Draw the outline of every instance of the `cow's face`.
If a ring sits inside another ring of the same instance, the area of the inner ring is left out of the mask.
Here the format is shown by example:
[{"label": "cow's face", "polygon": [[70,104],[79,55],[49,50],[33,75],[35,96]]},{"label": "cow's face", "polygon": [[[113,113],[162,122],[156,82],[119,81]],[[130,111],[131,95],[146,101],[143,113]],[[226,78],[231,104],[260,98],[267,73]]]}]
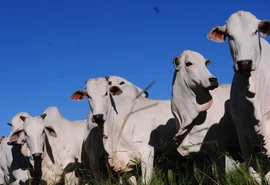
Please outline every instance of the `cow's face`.
[{"label": "cow's face", "polygon": [[217,78],[212,75],[206,67],[210,62],[210,60],[206,59],[200,54],[196,52],[188,50],[182,52],[180,56],[174,57],[173,62],[175,68],[177,72],[182,78],[188,87],[193,88],[202,87],[206,89],[211,90],[218,87],[218,83]]},{"label": "cow's face", "polygon": [[10,145],[19,144],[23,144],[24,142],[23,140],[24,136],[24,132],[20,132],[20,135],[19,136],[17,135],[16,134],[14,135],[13,136],[17,136],[19,137],[12,137],[12,135],[14,133],[20,128],[22,127],[24,122],[20,119],[20,116],[29,117],[29,114],[25,112],[21,112],[17,114],[12,118],[12,119],[10,123],[7,124],[12,127],[11,135],[10,135],[8,144]]},{"label": "cow's face", "polygon": [[[70,98],[70,99],[75,100],[83,100],[86,96],[88,99],[89,105],[91,109],[92,113],[92,122],[99,124],[104,122],[106,120],[109,108],[110,108],[111,104],[110,98],[111,98],[108,85],[106,78],[96,78],[94,79],[90,79],[85,82],[85,90],[78,90],[73,93]],[[122,89],[118,88],[119,92],[116,91],[118,90],[113,89],[115,94],[121,94],[120,90]]]},{"label": "cow's face", "polygon": [[230,49],[230,52],[234,62],[234,70],[237,72],[248,72],[256,70],[256,62],[260,60],[261,50],[261,45],[260,34],[263,36],[268,36],[270,33],[270,21],[264,20],[258,20],[252,13],[244,11],[238,11],[230,16],[228,20],[226,25],[222,26],[217,26],[211,29],[207,36],[209,40],[217,42],[224,42],[227,36],[228,37]]},{"label": "cow's face", "polygon": [[121,88],[119,89],[123,90],[123,88],[127,85],[132,85],[137,88],[138,94],[143,91],[142,96],[148,98],[149,94],[147,91],[145,91],[131,83],[131,82],[121,77],[117,76],[106,76],[105,78],[107,79],[110,90],[111,95],[115,96],[116,95],[120,95],[115,93],[115,90],[121,94],[124,91],[117,91],[117,89],[115,87]]},{"label": "cow's face", "polygon": [[25,136],[24,137],[25,140],[28,148],[29,148],[30,152],[30,158],[34,160],[38,160],[43,158],[44,155],[45,145],[46,134],[53,137],[57,137],[56,133],[53,128],[53,127],[47,124],[44,120],[46,116],[46,114],[42,114],[44,115],[33,117],[28,117],[20,116],[20,119],[24,122],[23,127],[13,134],[13,135],[20,134],[20,132],[23,132]]},{"label": "cow's face", "polygon": [[109,89],[108,88],[108,84],[105,78],[98,78],[94,79],[89,79],[86,83],[86,90],[89,104],[91,108],[92,114],[92,121],[97,124],[102,123],[105,121],[106,121],[108,112],[111,105]]}]

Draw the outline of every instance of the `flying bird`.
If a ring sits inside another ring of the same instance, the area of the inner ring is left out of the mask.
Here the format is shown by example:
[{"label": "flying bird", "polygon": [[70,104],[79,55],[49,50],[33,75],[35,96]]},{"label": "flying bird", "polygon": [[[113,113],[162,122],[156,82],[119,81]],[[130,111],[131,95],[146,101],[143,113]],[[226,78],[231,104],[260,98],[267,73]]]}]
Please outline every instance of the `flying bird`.
[{"label": "flying bird", "polygon": [[160,10],[156,7],[153,8],[153,9],[156,13],[160,13]]}]

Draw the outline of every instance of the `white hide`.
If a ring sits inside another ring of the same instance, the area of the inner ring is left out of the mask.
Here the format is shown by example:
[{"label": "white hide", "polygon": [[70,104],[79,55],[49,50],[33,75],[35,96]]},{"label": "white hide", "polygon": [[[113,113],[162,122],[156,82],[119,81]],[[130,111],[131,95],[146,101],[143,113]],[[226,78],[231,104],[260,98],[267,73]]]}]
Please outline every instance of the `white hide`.
[{"label": "white hide", "polygon": [[[249,12],[245,11],[239,11],[232,14],[227,21],[227,24],[222,27],[218,26],[214,27],[208,34],[208,39],[217,42],[224,42],[226,38],[228,38],[231,55],[233,59],[235,67],[235,72],[232,84],[231,95],[231,106],[232,118],[237,130],[240,144],[244,159],[247,163],[248,166],[252,166],[256,169],[256,161],[250,160],[254,146],[258,146],[257,150],[262,146],[266,149],[266,156],[262,156],[264,157],[270,156],[270,128],[269,124],[270,120],[269,114],[270,110],[270,45],[262,36],[266,36],[270,34],[270,21],[257,19],[256,16]],[[239,71],[238,60],[248,60],[252,61],[251,71]],[[263,136],[263,143],[261,143],[260,136]],[[270,179],[266,181],[270,184]],[[260,168],[264,168],[261,165]],[[269,176],[269,173],[265,176]]]},{"label": "white hide", "polygon": [[[31,155],[35,153],[42,153],[42,161],[41,165],[42,171],[42,179],[46,181],[50,185],[54,183],[59,181],[63,173],[65,168],[68,164],[72,163],[81,162],[81,154],[84,135],[84,131],[86,120],[76,121],[70,121],[64,118],[57,107],[49,107],[44,111],[43,115],[46,114],[44,119],[40,116],[32,117],[27,117],[24,121],[24,127],[23,129],[26,134],[26,138],[25,138],[28,148],[30,149]],[[73,185],[78,184],[78,180],[75,176],[75,172],[73,171],[65,174],[65,182]],[[46,136],[48,139],[46,142]]]},{"label": "white hide", "polygon": [[3,180],[8,184],[13,183],[11,184],[18,185],[22,182],[26,182],[27,179],[31,178],[27,161],[21,152],[21,147],[20,145],[16,145],[12,146],[7,144],[9,140],[9,137],[4,137],[1,142],[0,145],[0,164],[1,172],[3,175],[4,179],[0,178],[2,182]]},{"label": "white hide", "polygon": [[[94,173],[98,170],[105,171],[107,170],[106,165],[104,161],[105,156],[105,152],[103,146],[102,139],[102,135],[101,131],[96,123],[93,123],[92,118],[92,112],[90,111],[88,115],[88,118],[84,136],[84,145],[87,156],[90,164],[90,169],[91,167]],[[137,90],[137,94],[138,94],[142,92],[142,96],[147,97],[149,93],[144,91],[140,88],[136,86],[129,81],[119,76],[107,76],[105,77],[108,83],[109,87],[113,87],[113,86],[117,87],[121,89],[125,88],[126,85],[130,85],[134,86]],[[86,94],[87,94],[85,90],[78,90],[73,93],[70,98],[72,100],[81,100],[85,98]],[[114,96],[118,96],[120,93],[116,94],[114,94],[112,90],[110,93]],[[125,93],[126,92],[121,91],[121,93]]]},{"label": "white hide", "polygon": [[[23,141],[24,136],[24,132],[21,132],[20,131],[23,127],[24,122],[20,119],[20,116],[29,117],[30,115],[26,112],[19,112],[21,113],[17,113],[12,119],[11,122],[7,123],[12,127],[11,133],[10,131],[9,139],[8,143],[11,144],[21,144],[22,146],[21,150],[22,154],[26,157],[29,157],[29,162],[30,162],[32,166],[34,166],[34,162],[35,161],[31,160],[30,152],[26,145],[24,139]],[[21,133],[14,135],[13,134],[18,131]]]},{"label": "white hide", "polygon": [[[106,121],[104,124],[104,147],[109,156],[109,164],[113,167],[115,171],[129,171],[133,169],[134,161],[140,163],[142,168],[143,182],[148,183],[152,176],[154,153],[154,147],[150,144],[154,145],[159,140],[152,141],[150,137],[151,133],[160,126],[165,126],[170,119],[174,119],[170,109],[170,101],[153,100],[140,96],[133,102],[134,98],[138,95],[138,91],[133,85],[126,85],[122,90],[126,93],[119,96],[115,96],[111,97],[107,92],[109,92],[109,87],[105,78],[89,79],[86,84],[86,90],[89,98],[88,99],[92,109],[93,115],[98,114],[103,114]],[[172,145],[175,146],[171,137],[171,143],[168,143],[168,148],[164,149],[173,148]],[[176,130],[174,120],[172,126],[175,132]],[[112,106],[113,103],[116,106]]]},{"label": "white hide", "polygon": [[[225,107],[229,107],[226,102],[229,100],[231,84],[221,84],[217,89],[217,84],[213,84],[215,89],[209,91],[211,84],[206,85],[206,81],[214,77],[207,69],[206,66],[209,62],[209,60],[205,59],[202,55],[194,51],[186,50],[181,53],[179,57],[175,57],[173,62],[175,69],[173,82],[171,106],[173,114],[177,120],[177,125],[179,129],[178,134],[175,136],[179,143],[178,151],[183,156],[187,156],[197,154],[202,154],[207,153],[211,160],[215,161],[224,156],[227,149],[231,145],[237,143],[237,135],[235,129],[229,116],[229,110],[226,110],[228,114],[225,114]],[[220,168],[224,168],[221,165]]]}]

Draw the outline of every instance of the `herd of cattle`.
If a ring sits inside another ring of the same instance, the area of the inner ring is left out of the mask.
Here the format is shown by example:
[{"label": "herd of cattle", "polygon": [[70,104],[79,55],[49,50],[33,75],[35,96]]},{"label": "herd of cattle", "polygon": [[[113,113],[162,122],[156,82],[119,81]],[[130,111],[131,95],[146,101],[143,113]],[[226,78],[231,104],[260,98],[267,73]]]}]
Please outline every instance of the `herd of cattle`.
[{"label": "herd of cattle", "polygon": [[[9,136],[1,137],[0,152],[0,184],[16,184],[25,183],[31,179],[40,179],[50,185],[64,178],[65,184],[79,184],[79,173],[76,172],[78,168],[87,168],[91,173],[91,178],[95,179],[97,174],[105,180],[112,174],[117,178],[116,184],[127,182],[137,185],[137,165],[140,169],[143,185],[151,182],[154,168],[161,171],[164,182],[169,184],[167,171],[171,169],[174,173],[174,179],[178,185],[180,178],[188,178],[186,182],[209,185],[214,183],[225,184],[225,173],[233,167],[235,162],[245,163],[248,174],[260,184],[264,182],[270,183],[270,164],[268,158],[270,154],[270,45],[262,36],[268,36],[270,32],[270,20],[258,20],[251,12],[239,11],[231,15],[224,26],[217,26],[211,29],[207,36],[209,40],[221,43],[228,39],[232,58],[234,62],[234,75],[232,84],[218,84],[217,78],[212,75],[206,67],[211,61],[197,52],[188,50],[184,51],[178,56],[173,58],[174,69],[172,88],[172,96],[170,100],[159,100],[149,99],[147,89],[142,89],[123,78],[116,76],[111,76],[89,79],[85,82],[85,89],[75,91],[71,96],[71,100],[82,100],[87,98],[90,108],[87,120],[70,121],[64,118],[57,107],[49,107],[41,115],[32,116],[25,112],[18,113],[11,120],[9,124],[12,128]],[[194,166],[199,170],[195,179]]]}]

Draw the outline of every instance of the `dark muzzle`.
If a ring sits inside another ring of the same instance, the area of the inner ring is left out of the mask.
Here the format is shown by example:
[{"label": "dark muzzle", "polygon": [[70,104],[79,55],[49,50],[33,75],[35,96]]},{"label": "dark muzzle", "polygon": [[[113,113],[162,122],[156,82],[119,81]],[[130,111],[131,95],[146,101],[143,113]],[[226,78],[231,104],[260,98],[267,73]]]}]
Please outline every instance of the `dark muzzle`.
[{"label": "dark muzzle", "polygon": [[252,60],[240,60],[238,61],[237,62],[237,63],[239,71],[251,71],[252,65]]},{"label": "dark muzzle", "polygon": [[36,154],[32,154],[33,160],[41,160],[42,153],[34,153]]}]

